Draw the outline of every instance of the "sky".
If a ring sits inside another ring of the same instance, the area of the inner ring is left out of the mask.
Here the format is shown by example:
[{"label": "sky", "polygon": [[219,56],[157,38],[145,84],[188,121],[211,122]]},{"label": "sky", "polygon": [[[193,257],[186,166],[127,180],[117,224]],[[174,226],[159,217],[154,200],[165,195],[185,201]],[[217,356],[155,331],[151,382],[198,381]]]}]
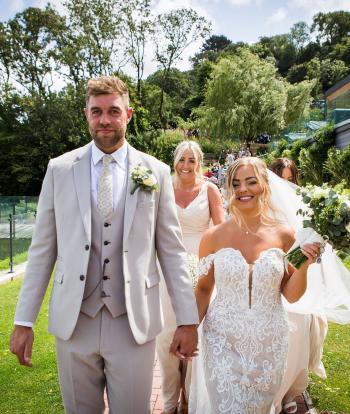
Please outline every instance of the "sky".
[{"label": "sky", "polygon": [[[242,41],[249,43],[258,42],[259,37],[287,33],[294,24],[301,21],[311,24],[312,18],[316,13],[343,10],[350,11],[350,0],[152,0],[152,10],[155,15],[163,12],[182,7],[193,8],[212,23],[212,34],[224,35],[233,42]],[[47,0],[0,0],[0,21],[6,21],[29,6],[42,7],[46,6]],[[189,46],[182,60],[177,66],[181,70],[190,69],[190,64],[188,58],[198,52],[202,42]],[[156,69],[155,63],[150,60],[147,64],[146,72],[150,73]],[[52,1],[58,11],[64,11],[61,5],[62,0]]]}]

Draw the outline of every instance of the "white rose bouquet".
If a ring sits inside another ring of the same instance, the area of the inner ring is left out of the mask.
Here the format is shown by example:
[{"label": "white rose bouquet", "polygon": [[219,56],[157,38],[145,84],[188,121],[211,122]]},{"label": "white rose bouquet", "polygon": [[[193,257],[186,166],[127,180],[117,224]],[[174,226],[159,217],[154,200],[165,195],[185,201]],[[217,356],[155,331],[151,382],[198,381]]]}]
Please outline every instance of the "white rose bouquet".
[{"label": "white rose bouquet", "polygon": [[131,178],[134,183],[134,186],[131,192],[132,195],[139,188],[146,191],[159,191],[159,186],[155,177],[150,169],[144,166],[138,165],[132,170],[131,174]]},{"label": "white rose bouquet", "polygon": [[[314,240],[315,234],[319,235],[333,247],[336,251],[338,256],[342,258],[350,254],[350,189],[346,189],[343,182],[332,188],[327,184],[323,184],[322,187],[307,185],[306,187],[298,189],[297,192],[301,196],[306,208],[298,210],[298,214],[302,215],[304,218],[303,224],[304,228],[310,228],[315,231],[311,233],[313,238],[304,240],[303,243],[307,243],[320,240]],[[293,247],[286,257],[288,261],[298,268],[306,259],[299,247]]]}]

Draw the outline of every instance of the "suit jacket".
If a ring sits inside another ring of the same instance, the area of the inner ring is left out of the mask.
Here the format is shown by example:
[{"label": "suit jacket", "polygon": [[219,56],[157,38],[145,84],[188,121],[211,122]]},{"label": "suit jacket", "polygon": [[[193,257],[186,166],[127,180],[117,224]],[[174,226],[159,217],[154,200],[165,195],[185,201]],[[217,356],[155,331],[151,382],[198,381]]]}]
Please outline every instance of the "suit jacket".
[{"label": "suit jacket", "polygon": [[[176,316],[178,325],[193,324],[198,323],[198,314],[191,284],[186,268],[186,253],[181,241],[181,232],[177,217],[169,167],[153,157],[140,152],[128,145],[128,173],[124,223],[123,246],[123,272],[125,287],[125,296],[128,320],[135,339],[139,345],[153,339],[162,330],[162,321],[159,290],[160,275],[157,260],[159,260]],[[69,339],[73,332],[78,318],[84,292],[91,240],[91,143],[72,151],[50,161],[43,183],[38,205],[35,229],[29,253],[28,262],[14,320],[21,321],[35,322],[55,264],[54,282],[51,294],[49,313],[49,331],[63,340]],[[157,180],[161,190],[149,192],[139,189],[132,195],[133,182],[130,177],[131,169],[140,164],[150,168]]]}]

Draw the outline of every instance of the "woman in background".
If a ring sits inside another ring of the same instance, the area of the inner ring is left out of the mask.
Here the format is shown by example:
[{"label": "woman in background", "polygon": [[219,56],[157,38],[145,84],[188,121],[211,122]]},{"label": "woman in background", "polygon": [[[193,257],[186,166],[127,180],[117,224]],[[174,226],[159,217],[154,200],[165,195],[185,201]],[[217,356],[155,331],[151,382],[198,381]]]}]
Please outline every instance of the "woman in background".
[{"label": "woman in background", "polygon": [[[203,178],[202,172],[203,154],[199,144],[193,141],[184,141],[179,143],[174,153],[174,168],[175,172],[173,182],[174,192],[178,215],[182,231],[184,247],[191,259],[198,256],[199,243],[203,234],[208,228],[211,222],[215,225],[224,221],[224,212],[220,192],[216,186]],[[182,388],[182,399],[185,406],[186,404],[188,389],[184,393],[186,370],[186,364],[169,353],[169,348],[176,326],[175,316],[164,283],[161,283],[161,298],[165,322],[163,331],[157,338],[157,353],[162,376],[162,388],[164,408],[163,414],[170,414],[178,412],[178,402]],[[186,378],[187,389],[189,382],[189,371]]]},{"label": "woman in background", "polygon": [[270,165],[269,169],[275,173],[275,174],[284,179],[297,185],[299,185],[298,178],[298,170],[296,165],[293,160],[291,160],[287,158],[278,158]]}]

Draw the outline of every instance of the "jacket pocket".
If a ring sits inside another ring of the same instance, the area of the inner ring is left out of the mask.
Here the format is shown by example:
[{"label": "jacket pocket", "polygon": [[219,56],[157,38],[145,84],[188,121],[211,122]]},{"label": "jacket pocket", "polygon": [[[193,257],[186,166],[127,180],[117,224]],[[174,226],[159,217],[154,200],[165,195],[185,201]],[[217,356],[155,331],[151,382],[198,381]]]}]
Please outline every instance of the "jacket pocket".
[{"label": "jacket pocket", "polygon": [[59,283],[57,284],[62,284],[63,282],[64,277],[64,273],[61,271],[57,269],[56,270],[54,276],[54,282]]},{"label": "jacket pocket", "polygon": [[152,273],[146,276],[145,281],[147,289],[148,288],[150,288],[160,283],[160,277],[158,273],[156,272],[154,273]]}]

